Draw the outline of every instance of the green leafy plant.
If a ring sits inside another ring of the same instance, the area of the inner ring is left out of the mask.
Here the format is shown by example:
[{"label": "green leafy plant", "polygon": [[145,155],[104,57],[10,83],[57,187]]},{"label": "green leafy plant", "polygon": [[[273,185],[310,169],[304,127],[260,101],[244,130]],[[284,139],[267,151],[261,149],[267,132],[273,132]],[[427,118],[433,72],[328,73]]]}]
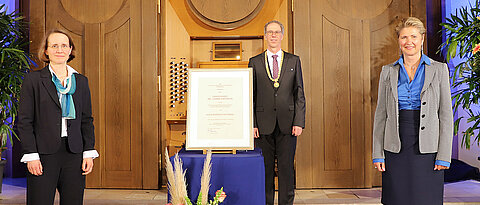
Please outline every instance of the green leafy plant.
[{"label": "green leafy plant", "polygon": [[0,32],[0,140],[0,151],[5,149],[5,147],[8,139],[13,143],[13,136],[18,137],[12,128],[17,115],[18,99],[24,75],[29,69],[29,63],[32,61],[28,58],[28,54],[21,49],[26,49],[29,42],[26,36],[26,24],[23,17],[16,13],[7,13],[4,5],[0,5]]},{"label": "green leafy plant", "polygon": [[468,115],[457,118],[454,124],[454,135],[459,134],[459,125],[461,121],[465,120],[470,123],[468,128],[462,132],[462,146],[469,149],[473,138],[473,142],[480,144],[480,136],[479,132],[480,126],[480,110],[478,104],[480,93],[480,52],[478,52],[480,49],[480,0],[476,0],[475,4],[468,7],[463,7],[459,9],[442,23],[444,33],[446,37],[446,41],[441,45],[441,49],[446,53],[447,62],[457,56],[463,59],[455,68],[453,75],[451,77],[453,90],[452,97],[454,112],[458,113],[460,106]]}]

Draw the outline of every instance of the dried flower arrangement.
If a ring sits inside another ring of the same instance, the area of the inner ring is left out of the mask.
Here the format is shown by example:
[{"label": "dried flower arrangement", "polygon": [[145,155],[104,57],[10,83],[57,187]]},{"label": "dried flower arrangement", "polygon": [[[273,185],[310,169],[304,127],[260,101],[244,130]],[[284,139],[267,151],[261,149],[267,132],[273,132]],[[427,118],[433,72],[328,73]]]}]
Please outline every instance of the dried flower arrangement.
[{"label": "dried flower arrangement", "polygon": [[[168,182],[167,186],[171,197],[170,202],[166,205],[193,205],[188,195],[185,176],[186,171],[183,170],[183,164],[177,153],[174,158],[174,164],[173,166],[168,156],[168,149],[166,149],[165,154],[166,167],[165,167],[167,175]],[[197,199],[196,205],[217,205],[223,202],[227,196],[223,190],[223,186],[220,190],[217,190],[213,199],[213,200],[208,201],[208,194],[210,186],[211,170],[211,160],[212,154],[211,150],[209,150],[204,161],[203,171],[201,177],[201,185],[199,195]]]}]

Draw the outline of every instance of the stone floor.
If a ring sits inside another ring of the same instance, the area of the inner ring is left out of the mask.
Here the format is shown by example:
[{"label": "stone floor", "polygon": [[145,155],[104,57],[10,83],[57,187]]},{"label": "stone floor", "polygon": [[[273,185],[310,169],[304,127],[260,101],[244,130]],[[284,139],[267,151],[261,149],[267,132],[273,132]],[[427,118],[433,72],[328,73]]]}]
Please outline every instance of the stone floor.
[{"label": "stone floor", "polygon": [[[381,188],[373,188],[369,189],[322,189],[296,190],[295,204],[366,204],[375,205],[380,204]],[[85,204],[100,204],[105,205],[114,204],[157,205],[162,205],[166,203],[167,194],[165,189],[157,190],[137,190],[115,189],[87,189],[85,193]],[[457,205],[470,204],[468,205],[476,204],[480,205],[480,181],[470,180],[453,183],[445,184],[444,204],[452,204]],[[0,195],[0,204],[25,204],[25,179],[16,179],[14,180],[6,178],[3,184],[2,192]]]}]

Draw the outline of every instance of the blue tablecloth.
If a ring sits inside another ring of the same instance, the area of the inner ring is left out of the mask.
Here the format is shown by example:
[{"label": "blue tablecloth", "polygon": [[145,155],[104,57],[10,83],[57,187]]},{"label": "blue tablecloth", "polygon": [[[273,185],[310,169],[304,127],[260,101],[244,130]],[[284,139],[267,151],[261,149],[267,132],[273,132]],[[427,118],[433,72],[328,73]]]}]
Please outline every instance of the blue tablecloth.
[{"label": "blue tablecloth", "polygon": [[[264,160],[260,150],[256,149],[252,151],[237,151],[237,155],[229,154],[212,154],[212,170],[209,193],[209,200],[213,199],[214,193],[222,187],[227,196],[222,205],[265,205],[265,188]],[[186,169],[187,189],[189,197],[194,202],[196,202],[200,189],[200,182],[203,165],[206,155],[202,154],[202,151],[186,151],[182,149],[179,153],[179,156],[183,162],[183,168]],[[173,164],[173,157],[170,158]]]}]

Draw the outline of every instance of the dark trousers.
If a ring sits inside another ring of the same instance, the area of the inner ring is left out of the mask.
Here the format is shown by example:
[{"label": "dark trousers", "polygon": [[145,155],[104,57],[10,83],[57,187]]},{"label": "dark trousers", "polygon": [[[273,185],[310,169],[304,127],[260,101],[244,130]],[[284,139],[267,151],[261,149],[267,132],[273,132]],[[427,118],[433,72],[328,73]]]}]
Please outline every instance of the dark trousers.
[{"label": "dark trousers", "polygon": [[47,155],[41,154],[40,159],[43,169],[43,174],[39,176],[33,176],[27,169],[27,205],[53,205],[56,191],[57,188],[60,195],[60,205],[72,205],[83,204],[83,199],[85,183],[85,176],[83,176],[81,167],[83,158],[83,153],[73,153],[68,150],[67,141],[66,139],[62,139],[61,147],[57,153]]},{"label": "dark trousers", "polygon": [[297,137],[291,135],[291,133],[285,134],[280,131],[277,123],[276,127],[273,133],[269,135],[260,135],[260,138],[255,139],[255,147],[261,148],[264,159],[265,169],[265,180],[266,202],[267,205],[273,205],[274,201],[275,187],[274,183],[275,171],[275,157],[277,158],[278,168],[278,204],[281,205],[293,204],[294,198],[294,182],[295,178],[294,169],[294,159],[296,147]]}]

